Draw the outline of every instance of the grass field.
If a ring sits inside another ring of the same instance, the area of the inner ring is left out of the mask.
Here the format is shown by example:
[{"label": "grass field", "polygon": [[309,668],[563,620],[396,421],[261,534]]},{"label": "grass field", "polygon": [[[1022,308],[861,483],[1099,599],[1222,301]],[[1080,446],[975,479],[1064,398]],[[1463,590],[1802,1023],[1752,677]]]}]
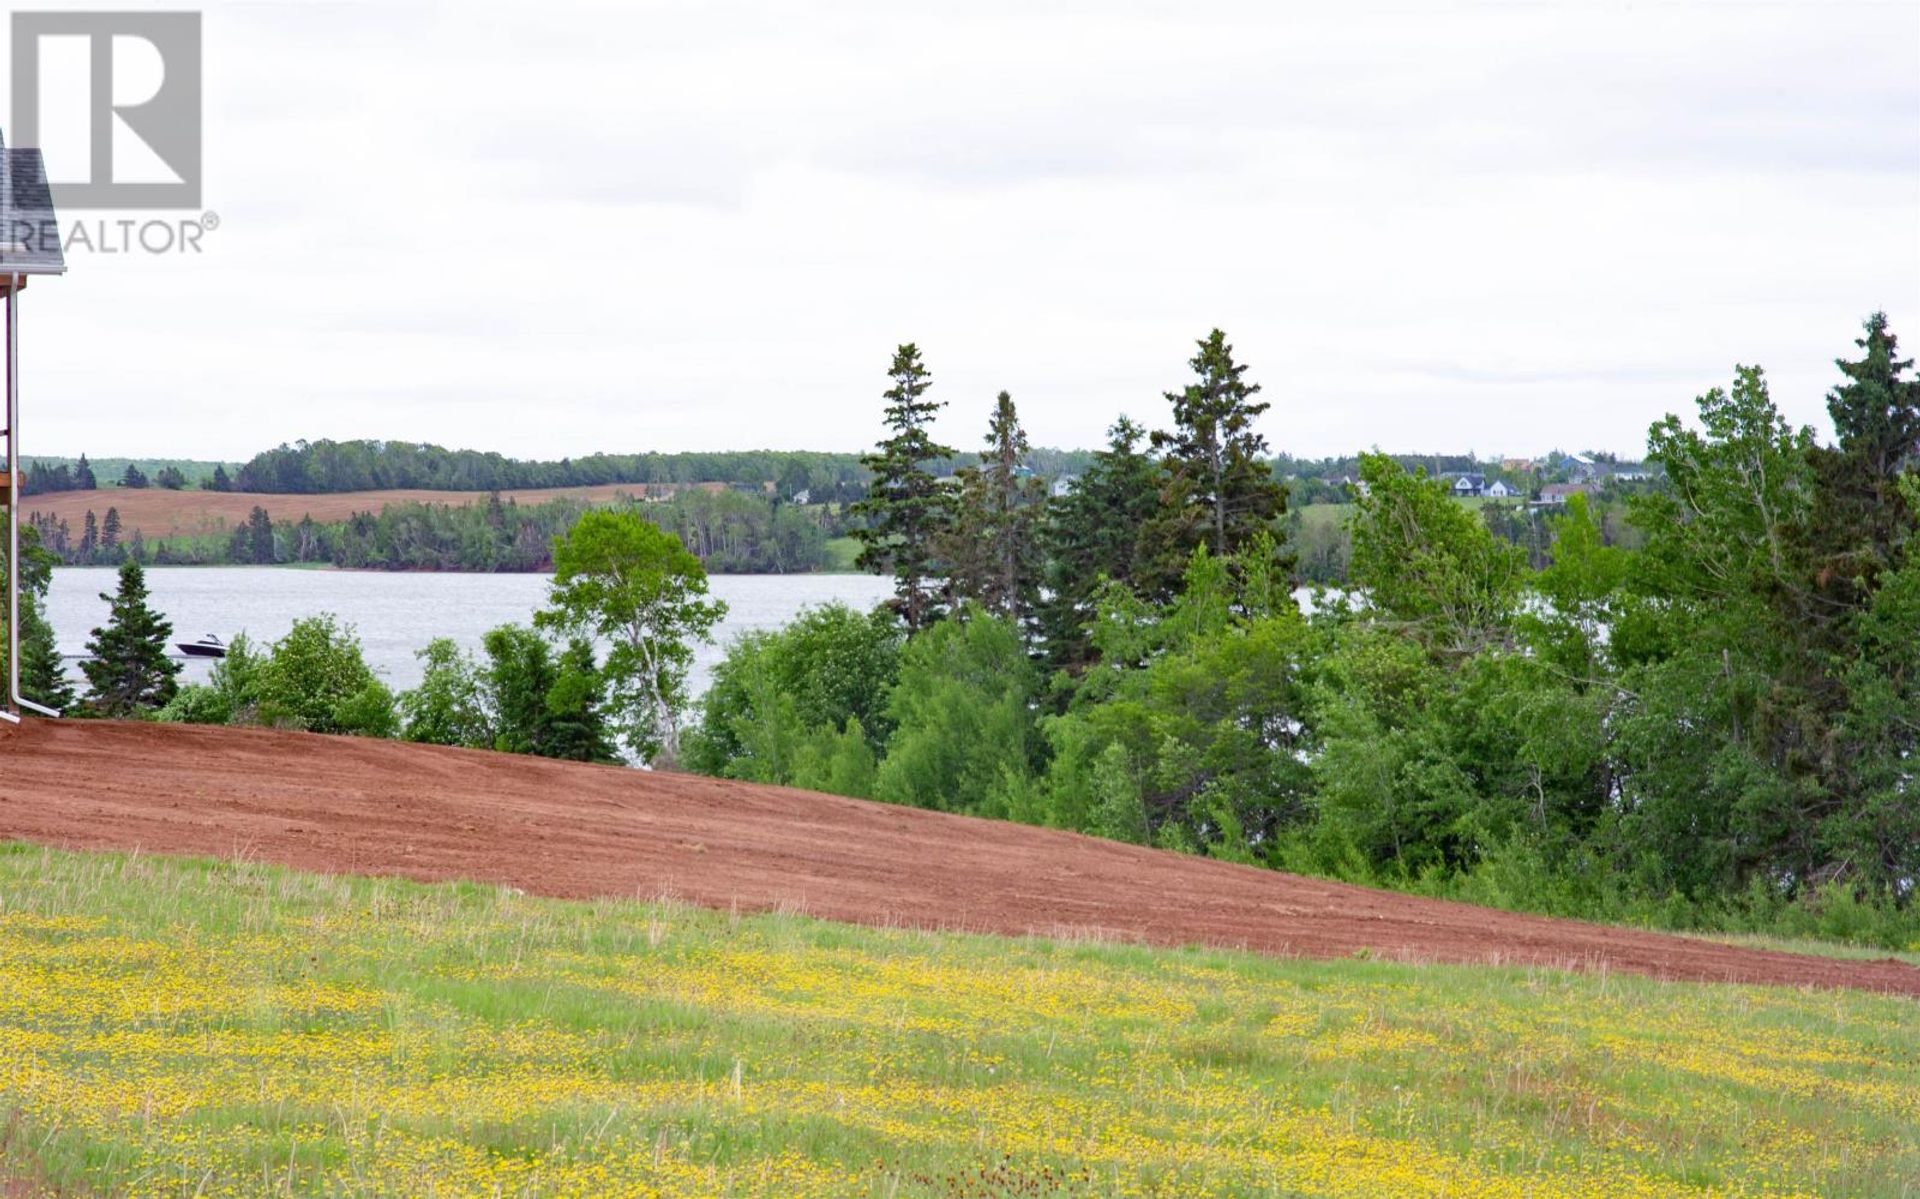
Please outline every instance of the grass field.
[{"label": "grass field", "polygon": [[860,547],[857,539],[847,536],[828,540],[825,545],[828,563],[824,570],[830,573],[850,573],[856,570],[856,561]]},{"label": "grass field", "polygon": [[1920,1176],[1920,1020],[1911,1001],[1858,993],[1688,985],[1547,971],[1284,960],[1228,953],[863,929],[787,915],[742,916],[659,903],[543,901],[499,890],[306,875],[263,866],[56,852],[13,845],[0,856],[0,1189],[74,1184],[92,1195],[688,1196],[1560,1196],[1913,1194]]}]

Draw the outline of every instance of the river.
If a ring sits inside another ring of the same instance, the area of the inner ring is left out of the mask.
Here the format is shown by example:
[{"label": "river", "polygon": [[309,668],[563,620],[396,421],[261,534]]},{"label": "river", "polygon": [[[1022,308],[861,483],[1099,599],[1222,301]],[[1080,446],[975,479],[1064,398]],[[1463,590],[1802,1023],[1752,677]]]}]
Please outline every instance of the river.
[{"label": "river", "polygon": [[[503,623],[527,623],[544,600],[549,575],[522,574],[392,573],[264,567],[159,567],[146,570],[152,605],[172,622],[175,641],[193,641],[210,632],[226,640],[242,630],[258,644],[282,637],[297,618],[329,612],[356,628],[371,667],[395,690],[410,688],[421,679],[416,653],[435,637],[446,636],[477,653],[483,633]],[[837,600],[865,610],[890,593],[891,580],[868,575],[811,574],[807,575],[717,575],[710,578],[711,593],[730,607],[712,645],[698,647],[691,681],[695,694],[703,691],[727,644],[740,633],[779,627],[807,607]],[[55,568],[46,607],[61,650],[75,669],[92,629],[105,622],[109,605],[99,596],[117,585],[114,568]],[[204,659],[187,659],[182,681],[203,681],[211,665]]]}]

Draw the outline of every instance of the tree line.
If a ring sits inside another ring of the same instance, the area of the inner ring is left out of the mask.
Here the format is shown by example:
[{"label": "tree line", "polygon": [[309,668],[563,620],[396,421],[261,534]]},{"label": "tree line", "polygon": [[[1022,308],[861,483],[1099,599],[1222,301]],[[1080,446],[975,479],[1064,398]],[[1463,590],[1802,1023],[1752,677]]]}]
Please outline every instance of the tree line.
[{"label": "tree line", "polygon": [[[399,502],[337,522],[273,521],[266,509],[256,504],[245,522],[224,533],[146,540],[138,530],[126,531],[117,508],[109,506],[101,519],[88,509],[78,530],[50,514],[30,512],[27,518],[41,545],[63,565],[114,565],[127,556],[145,565],[220,565],[325,564],[354,569],[486,572],[539,572],[551,569],[553,540],[572,526],[590,506],[583,501],[566,498],[524,505],[494,493],[481,503],[465,505]],[[826,543],[845,529],[845,517],[827,507],[790,505],[761,492],[687,490],[666,501],[619,505],[678,535],[713,573],[796,573],[821,570],[831,565]]]},{"label": "tree line", "polygon": [[1833,444],[1783,420],[1757,367],[1651,427],[1647,454],[1664,480],[1623,501],[1624,539],[1582,495],[1546,517],[1543,563],[1450,496],[1446,484],[1379,454],[1365,455],[1347,525],[1352,590],[1296,600],[1285,491],[1257,463],[1259,392],[1218,331],[1201,341],[1187,383],[1167,395],[1171,428],[1150,434],[1125,417],[1065,497],[1048,502],[1024,483],[1017,415],[1005,394],[992,404],[982,465],[944,485],[925,465],[949,451],[928,438],[932,378],[913,345],[894,354],[862,534],[864,565],[895,578],[894,600],[876,615],[829,607],[731,646],[688,742],[687,763],[709,773],[1061,827],[1212,856],[1565,914],[1670,925],[1808,931],[1904,946],[1919,936],[1920,812],[1912,763],[1920,758],[1919,387],[1883,315],[1873,316],[1828,398]]}]

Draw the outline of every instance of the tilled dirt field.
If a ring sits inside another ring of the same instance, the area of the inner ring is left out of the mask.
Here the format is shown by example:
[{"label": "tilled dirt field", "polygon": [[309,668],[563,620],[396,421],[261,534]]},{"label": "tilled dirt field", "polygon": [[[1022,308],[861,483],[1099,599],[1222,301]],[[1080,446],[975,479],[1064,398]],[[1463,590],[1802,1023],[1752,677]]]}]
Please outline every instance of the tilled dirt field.
[{"label": "tilled dirt field", "polygon": [[[245,524],[254,506],[263,507],[275,523],[292,524],[309,515],[318,522],[344,521],[356,513],[378,513],[387,505],[402,502],[462,506],[484,501],[489,493],[474,491],[392,490],[313,494],[281,494],[149,489],[116,489],[51,493],[22,498],[21,508],[29,514],[67,520],[73,536],[78,537],[88,510],[103,520],[109,507],[118,510],[125,537],[137,530],[150,540],[231,530]],[[503,501],[512,499],[523,505],[535,505],[559,498],[573,498],[589,503],[603,503],[644,490],[640,485],[609,485],[584,487],[506,490],[499,493]]]},{"label": "tilled dirt field", "polygon": [[1408,960],[1518,964],[1632,972],[1674,979],[1873,989],[1920,996],[1920,969],[1893,961],[1844,961],[1737,948],[1696,940],[1432,901],[1038,829],[772,787],[470,751],[271,731],[117,723],[39,721],[0,730],[0,838],[68,847],[253,858],[315,871],[493,882],[558,897],[672,897],[709,906],[791,911],[870,924],[1223,946],[1326,958],[1361,953]]}]

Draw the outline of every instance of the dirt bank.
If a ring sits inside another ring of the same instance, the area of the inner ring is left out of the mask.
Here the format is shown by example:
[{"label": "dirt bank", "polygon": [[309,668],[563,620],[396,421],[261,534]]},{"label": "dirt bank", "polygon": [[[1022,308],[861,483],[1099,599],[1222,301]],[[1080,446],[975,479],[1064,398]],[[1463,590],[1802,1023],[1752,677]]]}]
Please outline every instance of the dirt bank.
[{"label": "dirt bank", "polygon": [[1373,955],[1454,962],[1516,962],[1640,973],[1664,978],[1873,989],[1920,996],[1920,969],[1895,962],[1851,962],[1736,948],[1694,940],[1427,900],[1030,828],[772,787],[434,747],[270,731],[40,720],[0,732],[0,837],[74,848],[250,857],[310,870],[503,883],[555,897],[676,897],[708,906],[795,910],[837,920],[1024,934],[1084,933],[1163,944],[1201,943],[1307,956]]}]

